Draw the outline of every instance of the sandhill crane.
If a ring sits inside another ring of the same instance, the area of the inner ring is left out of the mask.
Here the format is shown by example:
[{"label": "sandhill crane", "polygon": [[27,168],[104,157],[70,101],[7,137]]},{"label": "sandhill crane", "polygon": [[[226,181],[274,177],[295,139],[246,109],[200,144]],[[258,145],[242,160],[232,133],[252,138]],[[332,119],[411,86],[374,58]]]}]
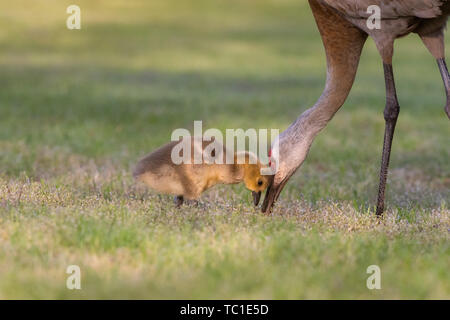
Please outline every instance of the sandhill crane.
[{"label": "sandhill crane", "polygon": [[[445,111],[450,119],[450,78],[445,61],[443,32],[450,12],[450,1],[440,0],[308,0],[325,48],[327,61],[327,75],[325,89],[315,105],[299,116],[279,137],[278,151],[271,154],[279,154],[279,159],[271,159],[272,163],[278,160],[278,169],[268,190],[262,208],[262,212],[269,212],[288,180],[304,161],[315,136],[322,130],[344,103],[353,84],[363,46],[368,35],[373,38],[383,62],[386,90],[386,103],[384,111],[385,127],[376,214],[381,215],[384,210],[385,188],[393,136],[400,108],[397,99],[392,66],[393,46],[394,40],[410,33],[417,33],[436,60],[444,83],[447,97]],[[368,28],[367,19],[371,16],[367,9],[374,4],[381,9],[380,29]]]}]

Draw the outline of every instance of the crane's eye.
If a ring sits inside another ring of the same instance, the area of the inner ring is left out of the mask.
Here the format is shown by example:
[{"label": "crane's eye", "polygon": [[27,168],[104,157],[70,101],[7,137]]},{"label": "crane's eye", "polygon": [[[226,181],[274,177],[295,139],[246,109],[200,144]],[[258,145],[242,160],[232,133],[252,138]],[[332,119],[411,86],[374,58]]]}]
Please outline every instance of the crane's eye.
[{"label": "crane's eye", "polygon": [[258,182],[258,186],[260,186],[264,183],[263,182],[262,180],[258,180],[257,184]]}]

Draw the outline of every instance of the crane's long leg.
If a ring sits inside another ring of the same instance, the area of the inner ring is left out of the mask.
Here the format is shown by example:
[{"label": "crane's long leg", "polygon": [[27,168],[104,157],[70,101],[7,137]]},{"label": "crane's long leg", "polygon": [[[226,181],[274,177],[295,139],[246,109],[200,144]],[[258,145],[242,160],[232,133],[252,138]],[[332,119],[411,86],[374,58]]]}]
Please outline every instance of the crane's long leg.
[{"label": "crane's long leg", "polygon": [[438,58],[437,61],[439,68],[444,84],[445,87],[447,100],[446,101],[445,111],[450,120],[450,77],[445,60],[445,58]]},{"label": "crane's long leg", "polygon": [[442,78],[445,87],[447,99],[446,102],[445,111],[450,120],[450,77],[445,60],[445,46],[444,39],[443,28],[436,31],[427,33],[426,30],[419,30],[418,33],[426,47],[435,58],[437,62]]},{"label": "crane's long leg", "polygon": [[380,174],[380,181],[378,195],[376,214],[381,215],[384,210],[385,190],[392,143],[394,132],[400,108],[398,103],[393,73],[392,64],[383,63],[386,88],[386,105],[384,110],[385,126],[385,131],[381,165]]}]

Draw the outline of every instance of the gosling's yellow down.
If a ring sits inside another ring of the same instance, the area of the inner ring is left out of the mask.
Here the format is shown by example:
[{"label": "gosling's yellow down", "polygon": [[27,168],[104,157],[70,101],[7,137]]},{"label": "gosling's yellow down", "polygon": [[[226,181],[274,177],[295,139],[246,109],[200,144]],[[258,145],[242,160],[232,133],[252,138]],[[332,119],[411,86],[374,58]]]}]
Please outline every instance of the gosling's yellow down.
[{"label": "gosling's yellow down", "polygon": [[[244,181],[246,188],[252,191],[253,199],[255,206],[258,205],[262,191],[266,189],[270,183],[269,176],[261,174],[261,168],[264,167],[254,154],[249,152],[236,153],[232,151],[233,164],[226,164],[226,159],[228,150],[221,144],[215,141],[216,147],[211,153],[214,158],[216,150],[223,150],[222,155],[217,155],[223,159],[222,165],[211,161],[204,161],[200,164],[194,164],[194,156],[195,148],[202,147],[201,152],[206,151],[205,148],[212,142],[208,141],[202,141],[200,138],[191,138],[191,148],[190,163],[175,164],[172,158],[172,150],[181,141],[174,141],[162,146],[144,157],[138,163],[133,173],[135,179],[144,183],[149,187],[154,190],[161,193],[175,195],[175,202],[178,207],[183,203],[184,199],[193,200],[197,200],[203,192],[217,184],[236,184]],[[238,156],[245,158],[245,162],[241,164],[238,163]],[[183,150],[179,154],[183,156]],[[197,139],[197,144],[193,143]]]}]

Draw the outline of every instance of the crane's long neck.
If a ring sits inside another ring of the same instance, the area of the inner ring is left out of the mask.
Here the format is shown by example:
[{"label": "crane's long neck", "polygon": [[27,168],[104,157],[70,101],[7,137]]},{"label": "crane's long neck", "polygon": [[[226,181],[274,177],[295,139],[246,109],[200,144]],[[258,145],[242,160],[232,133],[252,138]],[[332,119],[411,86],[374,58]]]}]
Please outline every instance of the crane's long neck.
[{"label": "crane's long neck", "polygon": [[294,171],[299,167],[304,160],[315,137],[326,125],[344,103],[350,91],[354,81],[362,49],[366,39],[368,36],[350,24],[332,10],[315,1],[309,0],[324,44],[327,60],[327,77],[324,91],[314,106],[304,112],[280,135],[279,144],[279,153],[280,165],[279,170]]},{"label": "crane's long neck", "polygon": [[324,128],[334,115],[344,103],[349,93],[352,86],[354,77],[350,79],[346,79],[338,75],[332,73],[328,69],[327,79],[324,91],[314,106],[302,113],[287,130],[288,132],[293,131],[291,134],[295,136],[301,136],[301,138],[312,142],[315,136]]},{"label": "crane's long neck", "polygon": [[333,74],[328,73],[326,86],[322,94],[314,106],[302,113],[280,136],[280,160],[295,163],[285,163],[288,167],[297,168],[305,159],[312,143],[317,134],[326,126],[345,101],[351,88],[353,82],[353,78],[339,81]]}]

